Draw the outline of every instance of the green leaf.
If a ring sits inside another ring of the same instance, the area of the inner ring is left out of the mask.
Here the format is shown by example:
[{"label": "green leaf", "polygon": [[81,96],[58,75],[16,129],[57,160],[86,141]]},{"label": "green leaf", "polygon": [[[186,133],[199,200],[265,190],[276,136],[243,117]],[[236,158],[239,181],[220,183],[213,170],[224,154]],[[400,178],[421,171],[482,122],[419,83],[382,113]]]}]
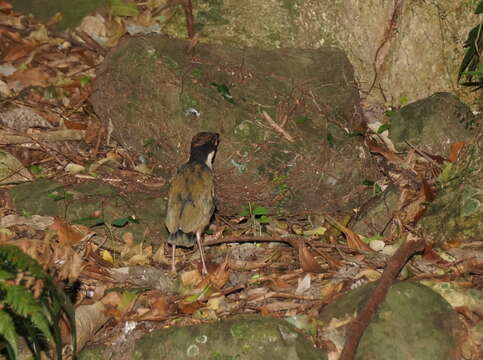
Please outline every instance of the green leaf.
[{"label": "green leaf", "polygon": [[16,335],[14,323],[12,318],[9,314],[2,310],[0,310],[0,336],[6,341],[7,349],[10,358],[15,359],[17,358],[18,354],[17,344],[16,339]]},{"label": "green leaf", "polygon": [[86,75],[82,75],[79,79],[79,82],[82,88],[86,86],[87,84],[91,83],[92,79],[90,76]]},{"label": "green leaf", "polygon": [[398,111],[392,110],[387,110],[383,113],[387,116],[390,117],[394,116],[397,112]]},{"label": "green leaf", "polygon": [[92,227],[102,225],[106,224],[105,223],[105,219],[97,217],[92,217],[94,216],[90,217],[87,217],[76,219],[72,221],[72,224],[79,224],[84,225],[90,227]]},{"label": "green leaf", "polygon": [[250,209],[249,205],[243,205],[241,208],[239,215],[239,216],[243,217],[247,217],[250,216]]},{"label": "green leaf", "polygon": [[230,92],[231,87],[233,87],[232,85],[220,84],[213,82],[210,84],[215,87],[220,94],[221,94],[224,99],[233,104],[235,104],[233,97]]},{"label": "green leaf", "polygon": [[474,198],[469,198],[471,199],[466,200],[463,205],[461,210],[461,214],[464,218],[465,217],[469,216],[475,213],[480,207],[481,206],[480,201]]},{"label": "green leaf", "polygon": [[257,221],[261,224],[269,224],[270,222],[270,220],[268,216],[264,215],[262,215]]},{"label": "green leaf", "polygon": [[483,1],[480,1],[477,5],[476,9],[475,10],[475,14],[479,14],[483,13]]},{"label": "green leaf", "polygon": [[384,124],[380,126],[377,131],[378,134],[382,134],[385,131],[390,129],[390,124]]},{"label": "green leaf", "polygon": [[48,194],[47,193],[47,197],[55,201],[65,200],[72,199],[73,195],[70,193],[65,191],[57,192],[59,191],[54,191]]},{"label": "green leaf", "polygon": [[139,223],[137,222],[139,221],[131,216],[127,216],[129,217],[124,217],[116,219],[112,221],[111,220],[111,225],[115,226],[116,227],[122,227],[126,225],[126,224],[130,222],[135,223]]},{"label": "green leaf", "polygon": [[131,0],[111,0],[110,5],[112,13],[112,15],[117,16],[124,17],[135,16],[139,15],[139,11],[135,2]]},{"label": "green leaf", "polygon": [[31,165],[30,168],[30,172],[34,175],[39,175],[41,174],[43,170],[42,166],[38,165]]},{"label": "green leaf", "polygon": [[400,97],[399,101],[401,105],[404,105],[408,103],[409,101],[407,96],[405,95],[404,95]]},{"label": "green leaf", "polygon": [[375,183],[374,186],[374,192],[375,194],[379,194],[383,191],[382,190],[381,186],[377,183]]},{"label": "green leaf", "polygon": [[268,210],[264,207],[262,207],[256,206],[253,211],[253,213],[255,216],[259,216],[268,215]]},{"label": "green leaf", "polygon": [[334,139],[333,135],[329,132],[328,134],[327,132],[327,140],[328,144],[332,149],[334,146]]},{"label": "green leaf", "polygon": [[365,180],[361,183],[364,185],[368,186],[372,186],[376,183],[374,181],[370,180]]},{"label": "green leaf", "polygon": [[364,136],[364,134],[360,131],[354,131],[347,134],[349,135],[347,136],[351,137]]},{"label": "green leaf", "polygon": [[376,240],[384,240],[384,237],[378,234],[375,235],[370,237],[363,238],[362,241],[363,241],[367,244],[369,244],[371,241]]},{"label": "green leaf", "polygon": [[309,120],[309,118],[305,116],[299,116],[295,119],[295,123],[298,124],[304,124],[305,122]]},{"label": "green leaf", "polygon": [[452,179],[455,174],[455,169],[454,171],[453,163],[449,162],[446,162],[442,170],[440,175],[438,176],[437,181],[442,184],[444,184],[448,182]]}]

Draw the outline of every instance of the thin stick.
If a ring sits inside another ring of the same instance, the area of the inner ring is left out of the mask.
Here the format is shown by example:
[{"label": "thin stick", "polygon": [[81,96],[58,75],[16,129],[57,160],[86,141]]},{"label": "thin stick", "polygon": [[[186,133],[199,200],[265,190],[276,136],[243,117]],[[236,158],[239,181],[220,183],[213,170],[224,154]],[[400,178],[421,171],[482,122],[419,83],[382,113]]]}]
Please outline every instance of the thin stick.
[{"label": "thin stick", "polygon": [[262,114],[264,118],[274,130],[281,134],[286,140],[290,142],[294,142],[294,140],[292,136],[285,130],[274,121],[270,116],[270,115],[263,110],[262,109]]},{"label": "thin stick", "polygon": [[363,308],[359,312],[356,319],[348,326],[346,334],[347,336],[345,344],[340,356],[339,360],[353,360],[357,347],[365,329],[378,309],[379,305],[383,302],[388,291],[401,269],[410,257],[416,253],[424,249],[425,242],[422,238],[410,235],[405,243],[401,245],[389,261],[378,283],[371,296]]}]

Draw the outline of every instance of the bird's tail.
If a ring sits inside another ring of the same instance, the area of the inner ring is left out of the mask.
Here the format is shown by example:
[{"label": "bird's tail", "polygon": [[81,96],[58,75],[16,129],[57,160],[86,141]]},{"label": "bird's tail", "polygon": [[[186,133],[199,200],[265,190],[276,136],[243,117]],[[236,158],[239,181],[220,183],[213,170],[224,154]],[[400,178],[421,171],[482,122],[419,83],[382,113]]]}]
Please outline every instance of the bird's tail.
[{"label": "bird's tail", "polygon": [[183,232],[182,230],[178,229],[175,233],[169,234],[168,241],[169,244],[178,246],[187,247],[191,247],[194,245],[195,241],[195,235],[193,232],[187,233]]}]

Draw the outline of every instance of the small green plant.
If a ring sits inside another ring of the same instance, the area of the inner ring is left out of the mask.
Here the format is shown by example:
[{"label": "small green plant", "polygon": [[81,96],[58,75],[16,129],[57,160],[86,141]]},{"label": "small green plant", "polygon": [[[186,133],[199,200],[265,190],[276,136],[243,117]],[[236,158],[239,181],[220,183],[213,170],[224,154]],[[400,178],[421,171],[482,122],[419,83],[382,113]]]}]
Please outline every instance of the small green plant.
[{"label": "small green plant", "polygon": [[[458,74],[458,79],[459,81],[463,75],[467,79],[461,85],[477,87],[479,90],[483,85],[483,64],[480,59],[480,53],[483,43],[482,31],[483,29],[483,21],[479,21],[481,22],[469,31],[467,39],[464,44],[464,46],[467,50],[459,69]],[[474,12],[476,15],[483,13],[483,1],[479,1]]]},{"label": "small green plant", "polygon": [[261,235],[262,226],[270,223],[270,219],[268,216],[268,212],[267,208],[261,206],[253,205],[249,202],[247,205],[243,205],[239,216],[248,217],[251,224],[255,233],[258,229],[258,231]]},{"label": "small green plant", "polygon": [[372,188],[373,190],[374,195],[378,194],[382,192],[382,189],[380,185],[376,182],[372,180],[365,180],[361,183],[364,185]]},{"label": "small green plant", "polygon": [[59,322],[62,316],[65,315],[71,328],[74,355],[76,350],[75,333],[75,318],[73,305],[63,291],[59,290],[52,279],[35,260],[13,245],[0,245],[0,341],[0,353],[6,353],[8,359],[16,359],[18,355],[17,342],[18,335],[24,337],[30,348],[35,359],[40,359],[42,351],[48,351],[48,343],[54,346],[56,356],[51,358],[62,359],[62,343]]}]

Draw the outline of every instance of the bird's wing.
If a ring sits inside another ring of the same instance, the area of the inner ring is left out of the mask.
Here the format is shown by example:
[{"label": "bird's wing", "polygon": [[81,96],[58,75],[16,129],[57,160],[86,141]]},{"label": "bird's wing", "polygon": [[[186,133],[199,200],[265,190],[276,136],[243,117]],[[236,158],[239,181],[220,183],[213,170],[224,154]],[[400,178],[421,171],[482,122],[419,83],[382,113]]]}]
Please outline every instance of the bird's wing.
[{"label": "bird's wing", "polygon": [[186,233],[201,231],[208,225],[214,210],[214,186],[213,173],[206,165],[197,163],[193,164],[187,164],[182,167],[171,183],[168,199],[168,206],[166,220],[166,225],[171,234],[179,229]]}]

